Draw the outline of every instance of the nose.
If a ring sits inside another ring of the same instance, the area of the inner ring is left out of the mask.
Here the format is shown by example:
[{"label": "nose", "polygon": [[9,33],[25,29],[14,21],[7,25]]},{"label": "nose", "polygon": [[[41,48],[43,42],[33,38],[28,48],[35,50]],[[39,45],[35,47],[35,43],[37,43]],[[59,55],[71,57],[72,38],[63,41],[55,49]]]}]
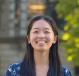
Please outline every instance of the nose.
[{"label": "nose", "polygon": [[42,32],[41,31],[38,35],[39,38],[44,38],[45,36],[46,35]]}]

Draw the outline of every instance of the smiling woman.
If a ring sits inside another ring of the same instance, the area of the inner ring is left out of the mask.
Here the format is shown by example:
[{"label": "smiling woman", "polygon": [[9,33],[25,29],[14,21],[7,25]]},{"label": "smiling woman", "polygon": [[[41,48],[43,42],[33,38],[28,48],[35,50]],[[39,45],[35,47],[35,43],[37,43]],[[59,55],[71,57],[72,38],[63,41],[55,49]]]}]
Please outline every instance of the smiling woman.
[{"label": "smiling woman", "polygon": [[[30,42],[33,48],[34,48],[34,52],[38,50],[40,50],[41,51],[42,49],[42,55],[44,51],[48,51],[49,51],[52,44],[53,43],[57,42],[56,41],[56,38],[53,31],[52,30],[51,25],[50,27],[49,23],[42,19],[40,20],[39,20],[34,23],[33,22],[33,26],[30,32],[29,39],[28,37],[29,41],[29,44]],[[47,54],[48,54],[49,53],[47,53]],[[45,52],[45,53],[46,53],[46,52]]]},{"label": "smiling woman", "polygon": [[29,24],[28,25],[26,39],[26,46],[27,50],[23,60],[21,63],[17,63],[17,64],[15,63],[9,66],[9,67],[6,73],[6,76],[71,76],[71,74],[69,70],[61,65],[58,54],[58,34],[57,30],[56,25],[53,19],[48,16],[44,16],[40,15],[41,16],[35,16],[31,19]]}]

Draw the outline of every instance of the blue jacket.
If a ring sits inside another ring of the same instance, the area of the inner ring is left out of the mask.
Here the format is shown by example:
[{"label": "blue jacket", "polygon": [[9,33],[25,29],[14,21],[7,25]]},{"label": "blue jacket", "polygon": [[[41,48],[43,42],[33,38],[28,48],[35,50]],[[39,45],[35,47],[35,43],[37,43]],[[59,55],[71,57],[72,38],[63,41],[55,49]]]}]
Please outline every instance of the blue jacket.
[{"label": "blue jacket", "polygon": [[[20,76],[19,71],[20,71],[20,67],[21,63],[13,63],[15,64],[11,64],[8,69],[6,73],[6,76]],[[64,76],[71,76],[71,73],[68,68],[64,67],[63,66],[63,70]]]}]

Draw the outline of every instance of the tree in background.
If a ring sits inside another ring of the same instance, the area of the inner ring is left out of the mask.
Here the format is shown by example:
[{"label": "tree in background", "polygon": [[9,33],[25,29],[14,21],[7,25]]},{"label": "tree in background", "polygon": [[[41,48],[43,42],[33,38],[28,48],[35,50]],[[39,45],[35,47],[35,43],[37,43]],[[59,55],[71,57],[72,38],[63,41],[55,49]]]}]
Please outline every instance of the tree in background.
[{"label": "tree in background", "polygon": [[45,7],[46,7],[44,11],[45,11],[44,14],[51,16],[55,21],[57,25],[58,28],[62,30],[63,30],[63,26],[65,26],[62,24],[65,24],[65,19],[64,21],[63,17],[58,17],[58,15],[56,11],[55,7],[58,2],[58,0],[45,0]]},{"label": "tree in background", "polygon": [[69,62],[70,62],[70,61],[74,63],[74,66],[76,74],[77,75],[79,76],[79,0],[59,0],[59,2],[56,7],[56,10],[58,14],[59,19],[60,18],[64,18],[66,22],[65,27],[64,25],[64,30],[63,34],[60,35],[60,39],[63,40],[62,45],[63,43],[66,50],[66,57]]}]

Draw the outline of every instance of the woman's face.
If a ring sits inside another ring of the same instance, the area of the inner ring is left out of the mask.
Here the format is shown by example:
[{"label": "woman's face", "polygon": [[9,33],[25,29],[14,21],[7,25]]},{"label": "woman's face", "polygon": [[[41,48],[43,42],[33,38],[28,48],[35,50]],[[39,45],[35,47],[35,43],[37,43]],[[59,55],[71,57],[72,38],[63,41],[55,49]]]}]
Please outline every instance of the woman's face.
[{"label": "woman's face", "polygon": [[31,30],[30,33],[28,40],[28,42],[32,45],[33,49],[37,51],[37,50],[44,51],[49,50],[52,44],[54,44],[56,42],[56,38],[50,24],[44,20],[42,19],[39,20],[34,22]]}]

